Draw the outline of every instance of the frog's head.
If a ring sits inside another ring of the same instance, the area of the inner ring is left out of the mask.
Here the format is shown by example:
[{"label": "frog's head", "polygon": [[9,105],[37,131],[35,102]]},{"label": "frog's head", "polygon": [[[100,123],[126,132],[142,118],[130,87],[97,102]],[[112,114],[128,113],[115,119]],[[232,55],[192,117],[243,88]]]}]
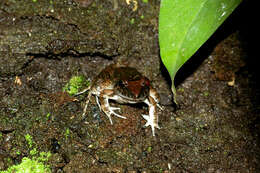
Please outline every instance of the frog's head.
[{"label": "frog's head", "polygon": [[148,97],[149,93],[150,86],[150,82],[147,78],[142,76],[142,77],[129,80],[119,80],[116,85],[115,90],[116,88],[116,93],[121,97],[130,101],[142,101],[146,99]]}]

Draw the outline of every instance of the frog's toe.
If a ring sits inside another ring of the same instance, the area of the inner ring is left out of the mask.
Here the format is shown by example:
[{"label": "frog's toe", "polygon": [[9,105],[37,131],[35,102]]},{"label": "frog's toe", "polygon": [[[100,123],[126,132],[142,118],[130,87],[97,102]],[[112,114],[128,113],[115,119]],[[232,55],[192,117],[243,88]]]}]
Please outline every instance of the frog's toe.
[{"label": "frog's toe", "polygon": [[124,116],[122,116],[116,113],[113,113],[114,115],[118,117],[124,119],[128,119]]},{"label": "frog's toe", "polygon": [[109,120],[111,124],[112,126],[113,124],[112,119],[110,115],[108,115]]},{"label": "frog's toe", "polygon": [[128,119],[126,117],[118,114],[114,112],[112,112],[114,115],[118,117],[124,119]]},{"label": "frog's toe", "polygon": [[113,111],[114,110],[120,110],[120,108],[116,107],[111,107],[109,108]]},{"label": "frog's toe", "polygon": [[164,110],[163,107],[161,107],[158,103],[157,106],[158,107],[162,110]]},{"label": "frog's toe", "polygon": [[113,114],[118,117],[121,118],[125,119],[127,118],[123,116],[118,114],[115,112],[113,111],[116,110],[120,110],[120,108],[116,107],[110,107],[110,109],[109,109],[111,114]]},{"label": "frog's toe", "polygon": [[127,118],[116,113],[112,110],[111,109],[109,113],[106,113],[107,117],[108,117],[111,124],[112,126],[113,124],[111,116],[113,114],[118,117],[125,119]]}]

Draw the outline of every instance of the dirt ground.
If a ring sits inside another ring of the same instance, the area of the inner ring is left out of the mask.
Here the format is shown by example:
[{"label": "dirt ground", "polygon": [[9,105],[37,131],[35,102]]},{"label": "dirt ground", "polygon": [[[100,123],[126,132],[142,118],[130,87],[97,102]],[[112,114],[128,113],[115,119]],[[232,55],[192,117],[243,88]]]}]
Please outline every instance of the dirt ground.
[{"label": "dirt ground", "polygon": [[[141,1],[129,4],[125,1],[71,0],[52,1],[40,0],[35,1],[1,0],[0,5],[0,170],[5,170],[11,165],[20,163],[23,157],[29,157],[31,148],[25,138],[26,133],[32,137],[34,146],[39,151],[51,152],[52,156],[47,163],[54,172],[65,173],[123,172],[139,173],[152,172],[207,172],[211,173],[230,172],[260,172],[259,160],[260,106],[259,68],[256,63],[257,49],[253,42],[255,33],[249,29],[252,25],[248,19],[250,6],[248,1],[244,2],[224,24],[179,71],[176,77],[178,106],[173,104],[168,75],[160,60],[158,38],[158,18],[160,2],[155,0]],[[152,136],[150,127],[144,128],[145,121],[140,114],[147,114],[148,110],[144,104],[132,105],[121,105],[113,103],[119,107],[128,120],[113,117],[114,125],[110,125],[108,118],[100,111],[93,96],[87,112],[87,119],[81,118],[86,96],[73,97],[61,91],[72,76],[82,75],[91,80],[106,66],[118,62],[126,63],[148,77],[159,93],[164,110],[159,112],[159,120],[160,130],[156,129],[156,137]]]}]

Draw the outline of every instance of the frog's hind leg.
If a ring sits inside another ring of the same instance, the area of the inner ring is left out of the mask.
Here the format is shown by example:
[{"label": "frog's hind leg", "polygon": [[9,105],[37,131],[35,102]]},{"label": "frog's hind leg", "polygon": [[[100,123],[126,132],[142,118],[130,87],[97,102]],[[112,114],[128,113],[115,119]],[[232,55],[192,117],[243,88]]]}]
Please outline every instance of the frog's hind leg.
[{"label": "frog's hind leg", "polygon": [[120,115],[113,111],[118,110],[120,110],[120,108],[115,107],[111,107],[109,104],[109,98],[112,98],[113,92],[112,90],[105,90],[100,93],[100,99],[101,107],[102,111],[106,114],[109,119],[111,124],[113,124],[111,116],[113,114],[118,117],[121,118],[126,119],[126,117]]}]

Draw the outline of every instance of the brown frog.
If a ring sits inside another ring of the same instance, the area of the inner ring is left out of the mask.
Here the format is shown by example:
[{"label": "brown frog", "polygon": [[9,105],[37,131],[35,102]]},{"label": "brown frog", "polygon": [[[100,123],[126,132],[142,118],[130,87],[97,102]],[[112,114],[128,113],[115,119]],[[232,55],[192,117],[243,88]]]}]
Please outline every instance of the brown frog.
[{"label": "brown frog", "polygon": [[83,117],[85,116],[88,104],[90,99],[92,95],[96,95],[96,101],[100,109],[106,114],[109,119],[111,124],[113,124],[111,117],[112,114],[120,118],[126,119],[127,118],[115,112],[115,110],[119,110],[120,108],[110,106],[109,99],[114,100],[119,103],[133,104],[143,102],[147,104],[149,108],[149,115],[142,115],[145,120],[147,121],[144,127],[151,126],[152,131],[152,135],[155,136],[155,128],[159,129],[158,120],[158,115],[157,106],[162,109],[159,103],[159,98],[158,94],[155,89],[151,86],[150,81],[140,73],[134,68],[129,67],[116,64],[108,65],[104,70],[102,70],[99,74],[93,81],[90,87],[79,93],[78,94],[84,93],[85,91],[89,90],[89,91],[85,107],[84,108]]}]

